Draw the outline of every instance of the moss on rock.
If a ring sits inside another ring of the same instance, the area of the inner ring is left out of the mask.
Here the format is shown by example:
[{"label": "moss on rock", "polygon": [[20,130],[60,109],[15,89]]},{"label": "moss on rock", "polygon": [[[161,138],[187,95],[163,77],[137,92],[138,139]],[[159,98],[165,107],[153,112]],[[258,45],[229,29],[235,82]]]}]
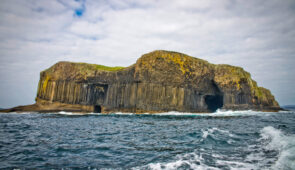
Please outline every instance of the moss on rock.
[{"label": "moss on rock", "polygon": [[55,64],[51,67],[41,72],[41,73],[44,77],[49,76],[50,76],[52,80],[62,79],[75,80],[87,80],[88,77],[93,77],[98,72],[115,72],[126,69],[124,68],[126,67],[115,66],[117,67],[111,67],[102,65],[83,63],[79,63],[62,61]]}]

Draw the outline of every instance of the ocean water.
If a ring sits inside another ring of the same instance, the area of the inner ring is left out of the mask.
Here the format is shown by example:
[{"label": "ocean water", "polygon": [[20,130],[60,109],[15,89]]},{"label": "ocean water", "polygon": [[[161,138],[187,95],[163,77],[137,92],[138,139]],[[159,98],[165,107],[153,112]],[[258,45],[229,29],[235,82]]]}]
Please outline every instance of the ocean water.
[{"label": "ocean water", "polygon": [[107,115],[101,114],[79,115],[65,112],[44,114],[32,113],[14,114],[0,114],[0,169],[201,169],[226,169],[275,169],[290,170],[295,169],[295,111],[285,111],[277,113],[268,113],[248,111],[218,111],[212,114],[200,114],[169,112],[156,115],[146,114],[141,115],[117,113]]}]

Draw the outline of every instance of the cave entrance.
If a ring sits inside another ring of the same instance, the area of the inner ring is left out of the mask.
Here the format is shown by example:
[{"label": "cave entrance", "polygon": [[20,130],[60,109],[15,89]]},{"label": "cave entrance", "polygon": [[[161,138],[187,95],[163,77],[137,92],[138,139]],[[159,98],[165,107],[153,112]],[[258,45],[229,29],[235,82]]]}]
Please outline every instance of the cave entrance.
[{"label": "cave entrance", "polygon": [[99,105],[95,105],[94,108],[94,113],[101,113],[101,106]]},{"label": "cave entrance", "polygon": [[207,109],[212,112],[216,112],[215,111],[223,106],[223,96],[221,95],[206,95],[205,98],[205,102],[207,105]]}]

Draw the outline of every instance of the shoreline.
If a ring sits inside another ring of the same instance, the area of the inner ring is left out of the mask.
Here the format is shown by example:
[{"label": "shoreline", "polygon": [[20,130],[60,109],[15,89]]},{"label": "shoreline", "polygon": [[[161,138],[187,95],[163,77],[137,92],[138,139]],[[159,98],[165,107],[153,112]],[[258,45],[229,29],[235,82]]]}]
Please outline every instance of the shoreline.
[{"label": "shoreline", "polygon": [[[98,113],[106,114],[118,112],[123,113],[127,113],[144,114],[148,113],[149,114],[158,114],[170,112],[187,113],[206,114],[211,113],[215,113],[216,112],[196,111],[185,112],[174,110],[168,110],[151,111],[135,109],[116,109],[110,110],[102,109],[101,112],[94,112],[93,107],[92,105],[78,105],[66,104],[57,102],[53,102],[53,103],[48,104],[43,104],[37,103],[29,105],[23,105],[10,108],[6,109],[2,109],[1,108],[0,113],[9,113],[13,112],[18,113],[29,112],[44,113],[65,112],[69,112],[81,114]],[[225,109],[221,108],[220,110],[225,111],[247,111],[252,110],[250,111],[265,112],[275,112],[284,111],[288,111],[290,110],[286,109],[280,107],[280,108],[258,109]]]}]

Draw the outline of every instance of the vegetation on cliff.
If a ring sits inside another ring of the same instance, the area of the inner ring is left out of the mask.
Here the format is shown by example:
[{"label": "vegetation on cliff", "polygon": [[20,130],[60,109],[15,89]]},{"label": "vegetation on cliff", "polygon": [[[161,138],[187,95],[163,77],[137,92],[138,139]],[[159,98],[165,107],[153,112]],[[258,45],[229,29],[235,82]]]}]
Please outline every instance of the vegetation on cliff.
[{"label": "vegetation on cliff", "polygon": [[148,72],[149,78],[151,80],[154,82],[165,83],[165,82],[174,83],[180,85],[186,82],[190,84],[196,88],[200,87],[199,90],[202,91],[202,89],[209,90],[202,86],[202,81],[209,79],[208,84],[211,80],[218,86],[218,90],[230,92],[229,91],[242,95],[250,95],[252,99],[251,103],[254,103],[258,105],[262,104],[267,104],[275,106],[278,106],[278,104],[269,90],[261,87],[258,87],[256,81],[252,80],[250,73],[245,71],[243,68],[229,65],[225,64],[212,64],[204,60],[192,57],[181,53],[161,50],[157,50],[144,55],[138,60],[136,66],[139,73]]},{"label": "vegetation on cliff", "polygon": [[117,66],[113,67],[101,65],[96,64],[82,63],[81,62],[79,63],[63,61],[56,63],[55,65],[43,71],[45,72],[52,73],[58,69],[54,66],[70,64],[75,67],[76,71],[81,72],[91,72],[96,70],[103,71],[118,71],[123,69],[126,67]]},{"label": "vegetation on cliff", "polygon": [[[45,78],[45,81],[52,80],[61,79],[78,80],[76,79],[85,80],[89,77],[93,77],[98,72],[114,72],[119,71],[124,69],[126,67],[115,66],[117,67],[112,67],[101,65],[95,64],[81,63],[67,62],[63,61],[57,63],[51,67],[41,72],[41,76],[42,74]],[[46,85],[48,83],[45,83],[45,87]]]}]

